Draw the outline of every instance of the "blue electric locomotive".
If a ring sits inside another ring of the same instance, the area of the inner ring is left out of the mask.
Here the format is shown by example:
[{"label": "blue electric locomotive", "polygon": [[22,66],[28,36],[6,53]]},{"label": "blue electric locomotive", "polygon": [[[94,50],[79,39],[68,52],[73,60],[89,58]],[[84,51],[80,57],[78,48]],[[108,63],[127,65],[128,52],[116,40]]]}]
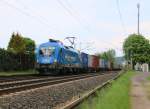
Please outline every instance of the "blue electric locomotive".
[{"label": "blue electric locomotive", "polygon": [[60,41],[51,39],[50,38],[49,42],[41,44],[36,50],[36,68],[40,73],[44,74],[48,74],[50,73],[54,74],[70,72],[78,72],[81,68],[80,56],[78,52],[74,49],[70,47],[66,46],[63,45]]}]

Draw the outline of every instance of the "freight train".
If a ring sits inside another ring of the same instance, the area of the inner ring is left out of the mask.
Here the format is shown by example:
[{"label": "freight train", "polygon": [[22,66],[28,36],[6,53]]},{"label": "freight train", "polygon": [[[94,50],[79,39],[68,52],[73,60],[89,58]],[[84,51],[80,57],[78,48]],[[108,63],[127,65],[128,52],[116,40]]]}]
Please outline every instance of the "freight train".
[{"label": "freight train", "polygon": [[79,52],[79,51],[74,49],[74,48],[67,46],[66,46],[61,42],[57,40],[50,39],[49,41],[40,45],[36,50],[36,68],[39,72],[41,74],[52,74],[71,73],[89,72],[95,72],[99,71],[110,70],[112,69],[111,64],[108,60],[101,59],[97,56],[93,55],[89,55],[89,54],[83,52]]}]

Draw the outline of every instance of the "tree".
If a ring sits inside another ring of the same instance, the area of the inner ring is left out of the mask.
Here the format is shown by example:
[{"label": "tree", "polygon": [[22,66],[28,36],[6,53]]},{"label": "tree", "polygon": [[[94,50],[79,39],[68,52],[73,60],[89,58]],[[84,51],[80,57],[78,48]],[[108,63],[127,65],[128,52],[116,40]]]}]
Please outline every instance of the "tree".
[{"label": "tree", "polygon": [[32,39],[28,38],[24,38],[25,46],[25,53],[34,53],[35,47],[35,43]]},{"label": "tree", "polygon": [[115,62],[115,59],[116,55],[115,50],[111,49],[107,51],[102,53],[99,53],[98,56],[103,59],[110,61],[111,65],[113,66]]},{"label": "tree", "polygon": [[143,63],[148,62],[150,62],[150,47],[149,40],[147,40],[144,36],[140,35],[133,34],[129,35],[129,37],[124,41],[123,48],[125,55],[126,60],[131,60],[132,57],[133,63],[134,64],[137,62]]},{"label": "tree", "polygon": [[[35,42],[29,38],[24,38],[21,34],[17,33],[15,33],[17,34],[13,33],[9,42],[8,47],[7,49],[9,49],[7,50],[14,54],[18,57],[20,58],[18,59],[17,57],[16,60],[19,61],[20,68],[23,69],[28,68],[26,67],[30,68],[30,66],[34,65],[34,58],[35,60],[34,55],[35,57],[34,52],[35,46]],[[28,64],[30,61],[30,65]]]},{"label": "tree", "polygon": [[22,36],[18,33],[17,34],[13,33],[9,42],[8,47],[7,49],[9,49],[7,50],[16,54],[21,54],[25,52],[25,42]]},{"label": "tree", "polygon": [[7,49],[9,49],[7,50],[17,54],[32,53],[34,53],[35,47],[35,43],[32,39],[25,37],[25,38],[21,35],[18,33],[14,34],[16,33],[13,33],[9,42],[8,47]]},{"label": "tree", "polygon": [[100,58],[108,60],[112,62],[115,60],[115,50],[111,49],[107,51],[99,54]]}]

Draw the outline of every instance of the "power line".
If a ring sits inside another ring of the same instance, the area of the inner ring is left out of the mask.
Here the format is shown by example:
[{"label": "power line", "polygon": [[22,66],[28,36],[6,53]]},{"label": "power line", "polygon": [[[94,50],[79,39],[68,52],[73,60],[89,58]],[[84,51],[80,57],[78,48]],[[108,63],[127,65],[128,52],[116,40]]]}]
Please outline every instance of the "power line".
[{"label": "power line", "polygon": [[[68,13],[69,14],[77,21],[78,21],[79,25],[80,24],[82,23],[79,18],[74,15],[74,13],[72,13],[72,12],[69,8],[65,6],[63,2],[61,0],[57,0],[58,2]],[[111,42],[103,41],[106,43],[115,47],[116,48],[114,44],[110,43]],[[68,3],[70,2],[66,3],[71,6],[70,7],[72,6]],[[76,10],[75,12],[77,13]]]},{"label": "power line", "polygon": [[[57,1],[60,1],[61,5],[62,3],[62,6],[66,7],[64,8],[67,9],[70,14],[73,15],[74,18],[74,12],[73,14],[72,11],[61,2],[60,0]],[[25,6],[24,4],[20,2],[22,6],[26,9],[30,10],[29,7]],[[108,44],[113,46],[115,47],[113,48],[117,48],[117,47],[113,45],[115,44],[113,44],[109,42],[103,41]],[[72,7],[71,4],[69,2],[65,2],[70,6],[68,7]],[[79,18],[78,19],[76,15],[75,18],[76,16],[76,20],[80,21],[79,22],[80,24],[81,20]],[[77,15],[81,16],[76,12],[78,11],[75,11],[73,8],[72,9],[76,14]],[[45,18],[40,16],[40,18],[41,18],[46,21],[46,19]]]},{"label": "power line", "polygon": [[[70,6],[70,11],[71,9],[73,13],[82,21],[83,21],[88,25],[86,26],[90,27],[90,25],[87,19],[84,18],[86,17],[81,16],[78,12],[78,11],[74,9],[70,2],[68,0],[64,0],[64,1],[69,8]],[[78,17],[78,16],[79,16],[80,17]]]},{"label": "power line", "polygon": [[[35,11],[33,11],[31,9],[31,7],[28,6],[23,3],[23,2],[16,0],[16,2],[20,4],[22,8],[23,7],[26,11],[27,10],[32,11],[32,12],[32,15],[34,12],[34,15],[39,17],[43,22],[47,23],[49,21],[43,16],[42,16]],[[33,9],[33,6],[32,8]]]},{"label": "power line", "polygon": [[[72,5],[70,4],[68,0],[64,0],[64,3],[65,1],[68,6],[69,8],[70,6],[71,10],[73,10],[74,13],[76,13],[76,15],[80,16],[80,13],[79,15],[77,11],[73,9]],[[110,45],[111,45],[115,48],[118,49],[118,47],[110,42],[106,41],[103,40],[103,43],[104,41],[106,45],[106,43]],[[84,19],[83,18],[84,22],[86,21],[88,20]],[[86,22],[86,23],[87,23],[88,22]]]},{"label": "power line", "polygon": [[12,8],[16,10],[22,14],[26,15],[24,16],[30,17],[36,20],[42,24],[50,28],[50,29],[54,29],[50,26],[44,21],[38,18],[32,14],[31,14],[27,12],[22,9],[19,8],[12,4],[7,1],[3,0],[0,1],[4,3],[5,3],[5,4],[11,8]]},{"label": "power line", "polygon": [[127,33],[125,25],[123,19],[120,8],[119,4],[119,0],[116,0],[118,13],[119,13],[119,16],[123,30],[125,34]]},{"label": "power line", "polygon": [[[34,12],[30,9],[31,8],[23,3],[23,2],[16,0],[16,2],[20,4],[25,10],[27,10],[32,11],[35,15],[35,10]],[[38,14],[38,18],[39,16],[43,21],[47,22],[47,19],[46,19],[42,16]],[[37,14],[37,13],[36,12],[36,14]]]},{"label": "power line", "polygon": [[[41,19],[37,18],[37,17],[32,14],[31,14],[27,12],[22,9],[21,9],[10,3],[4,0],[1,1],[6,4],[8,6],[15,9],[16,10],[25,15],[29,17],[31,17],[35,19],[46,26],[52,29],[46,22],[45,18],[41,17],[43,16],[39,17],[43,19]],[[78,17],[74,16],[75,15],[71,12],[73,11],[69,11],[71,10],[63,4],[61,0],[57,0],[61,5],[62,6],[63,6],[66,11],[73,17],[77,20],[80,25],[82,23]],[[106,43],[115,47],[116,48],[112,43],[104,41]],[[29,8],[28,7],[24,5],[24,7],[22,4],[23,7],[29,10]]]},{"label": "power line", "polygon": [[[16,0],[18,4],[20,1],[20,3],[25,9],[30,10],[29,6],[24,5],[20,0],[19,2]],[[76,16],[72,13],[72,11],[70,11],[70,15],[71,14],[75,16],[76,18],[76,20],[78,20],[81,25],[82,22],[78,16]],[[48,20],[44,17],[40,15],[37,16],[40,17],[43,21],[47,22]],[[70,3],[68,2],[66,1],[68,0],[63,1],[66,2],[67,5],[71,8],[72,7]],[[79,15],[73,8],[71,9]],[[66,6],[66,8],[67,8],[67,7]],[[68,7],[68,9],[69,9],[69,8]]]},{"label": "power line", "polygon": [[65,9],[67,13],[71,15],[78,23],[80,25],[86,30],[89,32],[90,32],[88,28],[87,28],[83,25],[81,20],[76,16],[74,14],[68,7],[67,8],[65,4],[64,6],[64,4],[61,0],[57,0],[58,3]]}]

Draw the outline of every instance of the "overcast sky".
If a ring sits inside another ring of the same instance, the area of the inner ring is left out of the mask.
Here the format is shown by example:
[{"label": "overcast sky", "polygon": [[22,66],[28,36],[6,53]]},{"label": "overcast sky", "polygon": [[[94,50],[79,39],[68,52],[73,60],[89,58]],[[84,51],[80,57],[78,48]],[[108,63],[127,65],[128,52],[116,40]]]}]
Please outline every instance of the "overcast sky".
[{"label": "overcast sky", "polygon": [[[141,5],[141,10],[140,8],[141,15],[140,19],[141,33],[146,36],[150,39],[150,12],[149,14],[150,6],[150,0],[118,0],[119,5],[117,5],[117,0],[0,0],[0,48],[6,48],[12,32],[20,32],[23,36],[33,38],[31,39],[35,40],[37,45],[44,42],[48,41],[49,37],[63,41],[65,37],[72,36],[77,37],[76,43],[78,48],[80,48],[84,51],[90,53],[95,53],[105,51],[111,48],[115,49],[118,56],[123,55],[122,50],[122,44],[124,40],[128,35],[132,33],[136,33],[137,29],[137,9],[136,4],[139,2]],[[120,7],[120,12],[122,17],[122,21],[121,23],[118,7]],[[67,43],[66,39],[63,43]]]}]

